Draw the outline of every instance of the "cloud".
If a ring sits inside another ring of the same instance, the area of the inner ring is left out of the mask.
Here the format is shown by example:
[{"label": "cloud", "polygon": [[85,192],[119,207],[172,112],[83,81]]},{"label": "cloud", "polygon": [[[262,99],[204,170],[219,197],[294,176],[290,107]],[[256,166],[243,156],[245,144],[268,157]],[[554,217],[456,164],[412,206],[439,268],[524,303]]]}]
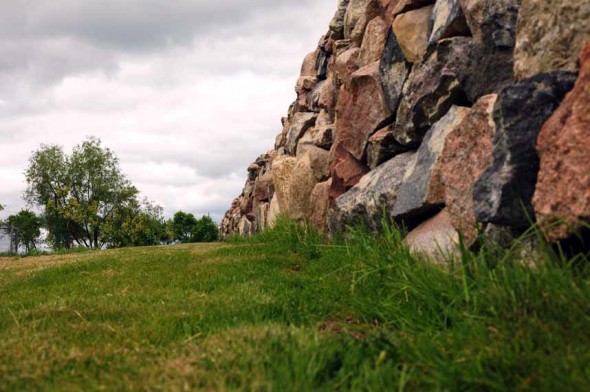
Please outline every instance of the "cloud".
[{"label": "cloud", "polygon": [[273,146],[275,136],[281,129],[280,120],[295,97],[293,87],[304,55],[313,49],[324,32],[335,7],[335,0],[208,1],[194,0],[25,0],[17,2],[0,2],[0,13],[5,21],[0,26],[0,153],[0,202],[9,206],[5,213],[14,213],[24,205],[20,197],[25,187],[23,174],[29,154],[41,144],[61,144],[68,151],[89,135],[97,136],[119,156],[123,170],[145,196],[162,204],[168,216],[179,209],[199,214],[210,213],[218,220],[243,187],[247,164]]}]

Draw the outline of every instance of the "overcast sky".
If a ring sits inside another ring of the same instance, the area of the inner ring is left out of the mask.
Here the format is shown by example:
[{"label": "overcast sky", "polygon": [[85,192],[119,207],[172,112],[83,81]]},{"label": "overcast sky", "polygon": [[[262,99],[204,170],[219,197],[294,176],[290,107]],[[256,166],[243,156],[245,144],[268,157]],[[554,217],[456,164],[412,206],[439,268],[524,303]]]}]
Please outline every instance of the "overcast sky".
[{"label": "overcast sky", "polygon": [[336,8],[335,0],[0,0],[0,202],[7,207],[0,219],[25,207],[21,197],[25,186],[23,175],[30,153],[42,144],[60,144],[68,152],[88,136],[97,136],[118,155],[124,172],[145,196],[163,206],[168,217],[179,209],[199,215],[210,212],[217,221],[241,191],[245,180],[247,165],[273,145],[275,136],[281,131],[280,119],[295,98],[294,87],[304,55],[316,47]]}]

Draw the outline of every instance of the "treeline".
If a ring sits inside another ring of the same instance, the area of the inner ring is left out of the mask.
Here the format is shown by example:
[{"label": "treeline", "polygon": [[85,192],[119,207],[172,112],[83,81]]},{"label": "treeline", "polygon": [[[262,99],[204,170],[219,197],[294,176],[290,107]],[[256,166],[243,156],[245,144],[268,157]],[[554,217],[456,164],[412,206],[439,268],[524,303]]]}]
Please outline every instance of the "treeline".
[{"label": "treeline", "polygon": [[40,216],[26,209],[8,218],[5,223],[17,230],[20,244],[28,251],[36,248],[42,229],[46,230],[48,244],[54,249],[68,249],[76,246],[92,249],[107,247],[147,246],[177,242],[209,242],[217,240],[217,226],[208,215],[196,220],[194,215],[178,211],[171,220],[164,220],[162,208],[146,199],[140,200],[138,196],[139,192],[124,175],[119,166],[118,158],[96,138],[90,138],[75,147],[70,155],[65,154],[61,145],[43,145],[31,155],[25,175],[28,186],[24,198],[27,203],[41,210]]}]

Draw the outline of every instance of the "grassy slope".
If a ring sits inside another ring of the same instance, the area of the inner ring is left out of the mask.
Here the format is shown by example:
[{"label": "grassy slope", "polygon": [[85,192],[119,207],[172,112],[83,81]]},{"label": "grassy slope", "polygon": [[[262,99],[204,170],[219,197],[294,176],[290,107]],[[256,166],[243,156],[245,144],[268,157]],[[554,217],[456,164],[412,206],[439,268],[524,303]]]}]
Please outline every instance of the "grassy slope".
[{"label": "grassy slope", "polygon": [[198,390],[264,390],[287,391],[328,390],[533,390],[590,390],[590,291],[587,271],[568,267],[542,267],[533,272],[505,261],[495,266],[483,256],[464,255],[464,261],[449,270],[427,265],[410,257],[393,232],[381,239],[359,234],[346,246],[326,246],[315,237],[284,223],[275,232],[247,243],[128,249],[76,255],[0,260],[0,390]]}]

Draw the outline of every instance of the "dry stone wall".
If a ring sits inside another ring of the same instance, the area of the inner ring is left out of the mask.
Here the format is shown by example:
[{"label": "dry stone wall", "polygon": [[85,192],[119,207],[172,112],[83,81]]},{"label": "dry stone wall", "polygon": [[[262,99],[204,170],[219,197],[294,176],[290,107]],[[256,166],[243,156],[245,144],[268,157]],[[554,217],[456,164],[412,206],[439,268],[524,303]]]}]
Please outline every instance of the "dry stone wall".
[{"label": "dry stone wall", "polygon": [[305,57],[295,89],[297,97],[282,120],[282,131],[277,137],[273,149],[259,157],[248,169],[248,178],[242,194],[236,199],[222,221],[221,234],[226,238],[236,235],[248,236],[272,226],[280,214],[300,221],[309,220],[323,231],[339,231],[360,221],[377,230],[383,211],[412,230],[406,240],[412,249],[432,253],[451,249],[461,235],[468,245],[474,242],[479,231],[505,228],[515,234],[537,219],[548,239],[555,241],[565,239],[590,220],[590,4],[587,0],[559,1],[555,0],[340,0],[334,17],[316,49]]}]

